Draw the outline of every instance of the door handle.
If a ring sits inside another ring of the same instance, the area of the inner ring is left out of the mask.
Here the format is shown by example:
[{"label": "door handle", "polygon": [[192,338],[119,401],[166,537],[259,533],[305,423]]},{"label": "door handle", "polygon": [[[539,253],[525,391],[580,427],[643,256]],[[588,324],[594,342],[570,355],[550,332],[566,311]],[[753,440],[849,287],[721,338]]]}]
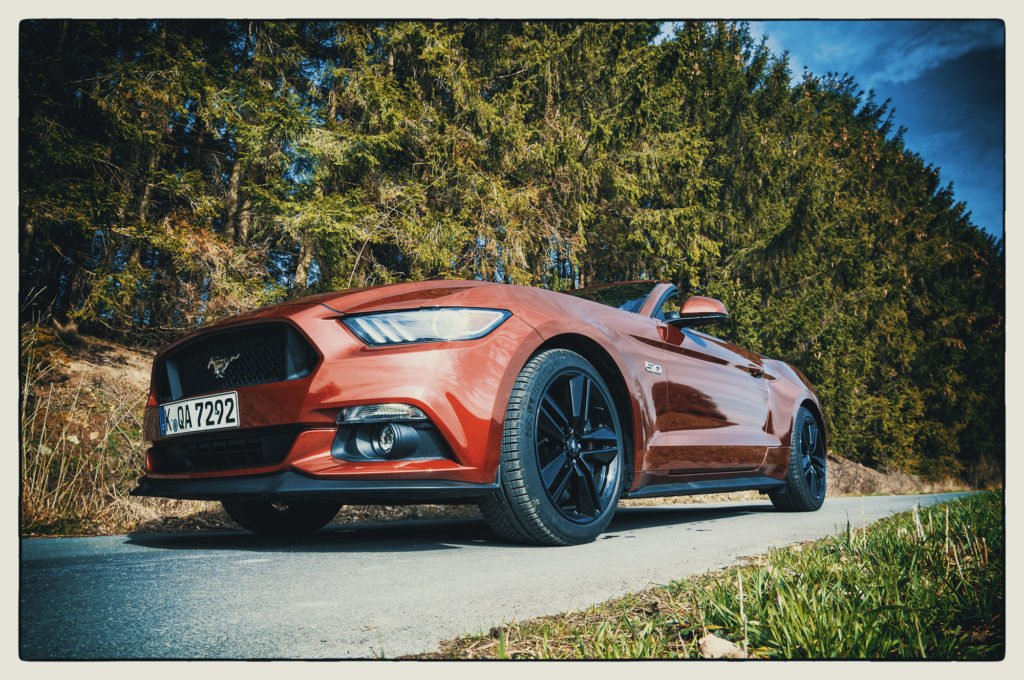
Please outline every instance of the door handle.
[{"label": "door handle", "polygon": [[749,364],[745,366],[737,366],[742,370],[749,373],[751,375],[756,378],[760,378],[764,375],[764,371],[762,367],[753,364]]}]

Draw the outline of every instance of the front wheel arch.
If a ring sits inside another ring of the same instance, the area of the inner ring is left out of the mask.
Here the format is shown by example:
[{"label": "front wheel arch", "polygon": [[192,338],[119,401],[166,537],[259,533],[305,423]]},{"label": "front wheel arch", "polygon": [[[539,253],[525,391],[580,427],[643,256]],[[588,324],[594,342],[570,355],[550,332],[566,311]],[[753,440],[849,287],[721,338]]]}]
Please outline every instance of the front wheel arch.
[{"label": "front wheel arch", "polygon": [[601,344],[588,337],[573,333],[564,333],[549,338],[536,348],[524,363],[523,367],[539,354],[552,349],[564,349],[577,353],[592,364],[606,384],[612,395],[623,431],[624,447],[624,490],[630,488],[634,477],[637,445],[636,430],[637,415],[632,405],[629,389],[617,362]]}]

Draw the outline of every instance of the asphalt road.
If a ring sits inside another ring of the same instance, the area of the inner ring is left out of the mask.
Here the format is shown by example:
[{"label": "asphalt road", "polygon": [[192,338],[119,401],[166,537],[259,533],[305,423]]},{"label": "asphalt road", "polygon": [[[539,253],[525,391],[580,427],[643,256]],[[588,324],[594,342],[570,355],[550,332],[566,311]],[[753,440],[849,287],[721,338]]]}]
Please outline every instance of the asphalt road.
[{"label": "asphalt road", "polygon": [[829,499],[816,514],[777,513],[767,501],[620,509],[609,530],[593,544],[564,548],[518,546],[496,542],[483,522],[471,520],[422,521],[332,526],[311,538],[270,541],[239,532],[144,534],[90,538],[23,539],[20,584],[20,652],[23,659],[232,658],[374,658],[435,650],[439,641],[511,621],[586,607],[625,593],[726,565],[776,546],[822,537],[843,529],[849,519],[855,527],[912,507],[946,500],[959,494]]}]

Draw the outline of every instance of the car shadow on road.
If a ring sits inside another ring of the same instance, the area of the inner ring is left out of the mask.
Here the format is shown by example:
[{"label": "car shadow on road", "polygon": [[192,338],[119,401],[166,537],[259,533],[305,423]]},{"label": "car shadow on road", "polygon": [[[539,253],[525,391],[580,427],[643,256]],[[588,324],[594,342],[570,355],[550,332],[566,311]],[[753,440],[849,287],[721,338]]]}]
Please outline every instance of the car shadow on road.
[{"label": "car shadow on road", "polygon": [[[132,533],[127,536],[127,544],[159,549],[182,550],[227,550],[261,552],[357,552],[364,553],[387,552],[412,552],[459,549],[470,547],[537,550],[546,546],[521,545],[505,541],[492,532],[484,521],[477,519],[443,519],[439,520],[418,520],[330,525],[314,535],[297,537],[267,537],[241,531],[201,531],[174,533]],[[597,540],[625,537],[637,538],[637,532],[656,528],[685,524],[687,529],[711,531],[711,527],[703,526],[715,520],[754,514],[775,512],[770,504],[751,503],[726,507],[710,507],[697,504],[651,507],[620,508],[609,527]]]},{"label": "car shadow on road", "polygon": [[696,503],[665,506],[620,508],[605,533],[630,531],[684,524],[689,528],[701,531],[709,531],[713,529],[701,525],[713,520],[736,517],[753,514],[769,514],[776,511],[770,503],[752,501],[743,505],[731,505],[727,507],[715,507]]}]

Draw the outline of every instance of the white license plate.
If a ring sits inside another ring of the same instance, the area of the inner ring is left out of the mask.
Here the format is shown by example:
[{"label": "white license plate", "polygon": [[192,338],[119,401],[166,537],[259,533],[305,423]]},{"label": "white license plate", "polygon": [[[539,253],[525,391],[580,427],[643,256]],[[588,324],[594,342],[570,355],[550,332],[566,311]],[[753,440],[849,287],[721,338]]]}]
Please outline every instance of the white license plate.
[{"label": "white license plate", "polygon": [[159,415],[160,435],[164,436],[239,427],[238,397],[236,392],[224,393],[166,403],[159,406]]}]

